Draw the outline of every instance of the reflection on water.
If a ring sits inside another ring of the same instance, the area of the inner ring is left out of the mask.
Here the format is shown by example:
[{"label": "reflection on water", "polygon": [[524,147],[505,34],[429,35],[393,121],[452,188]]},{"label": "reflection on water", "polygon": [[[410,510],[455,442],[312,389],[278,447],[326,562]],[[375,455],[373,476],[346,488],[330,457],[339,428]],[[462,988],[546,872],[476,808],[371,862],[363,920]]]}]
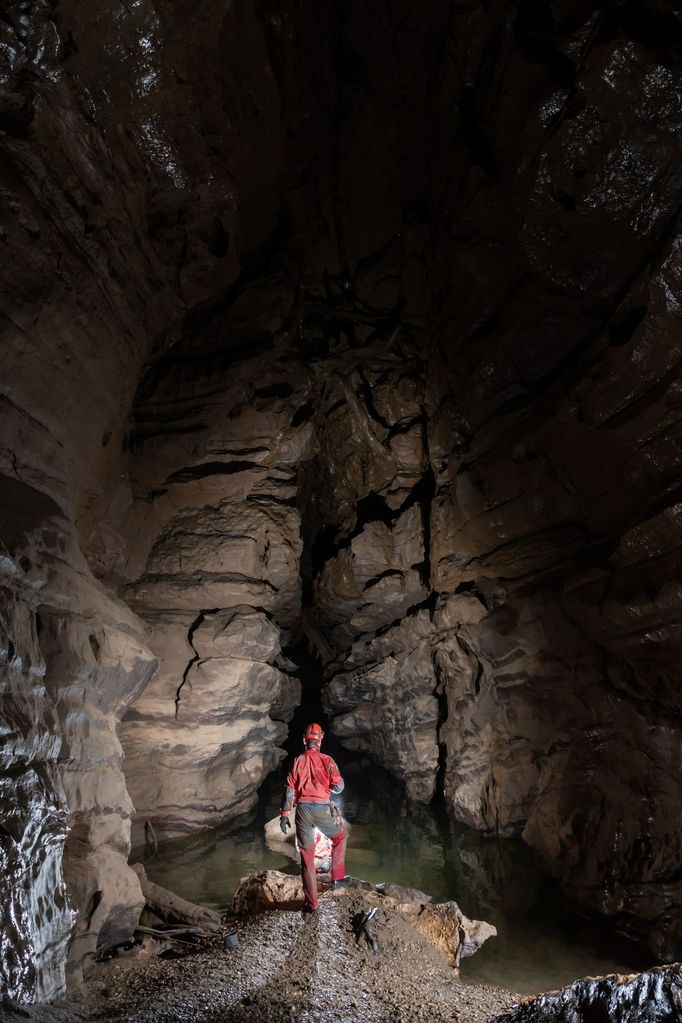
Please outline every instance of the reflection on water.
[{"label": "reflection on water", "polygon": [[[439,901],[454,899],[467,915],[488,920],[498,928],[498,937],[489,941],[479,953],[462,963],[462,979],[492,983],[523,993],[554,989],[581,976],[633,971],[652,964],[646,953],[592,923],[575,921],[567,915],[553,886],[539,872],[528,850],[520,842],[483,840],[474,832],[453,822],[441,808],[409,805],[400,786],[377,767],[357,757],[342,766],[346,784],[342,809],[353,826],[348,845],[347,872],[374,882],[389,881],[419,887]],[[189,899],[221,908],[227,905],[242,876],[263,869],[296,870],[291,860],[266,848],[262,825],[278,813],[283,773],[267,781],[258,806],[251,815],[214,832],[161,845],[158,855],[145,863],[150,878]]]}]

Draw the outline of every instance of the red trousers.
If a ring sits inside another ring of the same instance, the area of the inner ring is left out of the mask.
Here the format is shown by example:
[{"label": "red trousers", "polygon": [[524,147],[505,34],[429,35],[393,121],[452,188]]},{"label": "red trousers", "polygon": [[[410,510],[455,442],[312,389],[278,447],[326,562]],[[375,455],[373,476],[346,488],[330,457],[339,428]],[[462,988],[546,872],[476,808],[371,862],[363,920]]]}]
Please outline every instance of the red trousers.
[{"label": "red trousers", "polygon": [[318,894],[314,859],[315,827],[331,840],[332,846],[332,863],[331,876],[332,880],[341,880],[345,875],[345,853],[347,836],[340,816],[332,813],[330,803],[298,803],[296,810],[296,830],[301,859],[301,871],[306,905],[315,910],[318,905]]}]

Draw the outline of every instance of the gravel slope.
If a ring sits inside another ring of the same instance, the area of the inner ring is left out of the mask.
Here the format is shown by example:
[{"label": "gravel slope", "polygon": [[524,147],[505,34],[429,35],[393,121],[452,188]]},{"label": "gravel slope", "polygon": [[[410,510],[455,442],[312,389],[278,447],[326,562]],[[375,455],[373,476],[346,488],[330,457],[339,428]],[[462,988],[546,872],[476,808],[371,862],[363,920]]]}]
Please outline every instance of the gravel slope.
[{"label": "gravel slope", "polygon": [[96,968],[83,1012],[89,1021],[125,1021],[129,1023],[254,1023],[267,1020],[276,1023],[338,1023],[361,1020],[376,1023],[405,1023],[419,1020],[476,1023],[491,1020],[518,1000],[502,989],[460,983],[442,955],[397,914],[382,909],[372,924],[381,950],[375,955],[363,937],[357,942],[352,922],[354,915],[366,908],[366,903],[351,891],[322,897],[318,914],[307,917],[298,912],[273,911],[236,922],[241,945],[235,950],[224,950],[221,935],[180,960],[162,960],[153,955],[113,960]]}]

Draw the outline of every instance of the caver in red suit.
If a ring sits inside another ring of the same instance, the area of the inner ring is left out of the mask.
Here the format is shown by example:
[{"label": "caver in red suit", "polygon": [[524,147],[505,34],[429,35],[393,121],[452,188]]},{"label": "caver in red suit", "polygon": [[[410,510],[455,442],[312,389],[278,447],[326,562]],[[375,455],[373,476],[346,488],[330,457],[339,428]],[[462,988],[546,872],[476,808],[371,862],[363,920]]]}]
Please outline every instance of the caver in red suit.
[{"label": "caver in red suit", "polygon": [[324,733],[320,725],[312,724],[305,729],[303,737],[305,752],[296,759],[288,775],[281,808],[280,827],[285,836],[290,826],[289,813],[296,805],[296,834],[301,856],[301,869],[305,899],[304,912],[312,912],[318,909],[318,896],[314,862],[315,834],[316,828],[330,839],[332,844],[332,887],[344,886],[346,834],[338,809],[330,802],[330,795],[343,792],[344,784],[335,761],[319,751]]}]

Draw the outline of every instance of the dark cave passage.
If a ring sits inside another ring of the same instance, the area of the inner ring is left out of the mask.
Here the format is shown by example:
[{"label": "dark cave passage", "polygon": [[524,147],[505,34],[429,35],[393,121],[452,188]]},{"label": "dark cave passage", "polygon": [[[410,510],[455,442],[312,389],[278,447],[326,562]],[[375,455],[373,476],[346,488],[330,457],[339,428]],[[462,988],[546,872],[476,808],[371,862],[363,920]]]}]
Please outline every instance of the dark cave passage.
[{"label": "dark cave passage", "polygon": [[322,704],[323,677],[323,665],[319,656],[312,650],[308,641],[304,638],[295,645],[285,649],[286,656],[295,666],[295,673],[301,684],[301,699],[289,722],[289,736],[282,745],[290,758],[299,755],[303,748],[302,737],[305,727],[312,722],[320,724],[325,732],[323,750],[336,758],[339,751],[338,745],[329,729],[329,721]]}]

